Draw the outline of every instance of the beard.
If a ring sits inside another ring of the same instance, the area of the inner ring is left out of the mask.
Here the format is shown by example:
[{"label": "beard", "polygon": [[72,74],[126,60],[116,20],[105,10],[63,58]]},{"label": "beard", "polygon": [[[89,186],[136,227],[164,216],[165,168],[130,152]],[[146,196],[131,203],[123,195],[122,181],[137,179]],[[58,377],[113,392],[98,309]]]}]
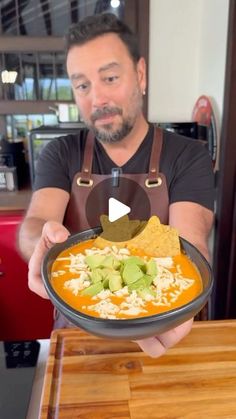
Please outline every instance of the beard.
[{"label": "beard", "polygon": [[[113,106],[105,106],[96,110],[96,111],[92,113],[90,120],[84,119],[84,122],[89,129],[93,132],[97,140],[103,143],[116,143],[122,140],[130,133],[133,128],[137,118],[142,110],[143,101],[141,92],[138,86],[136,86],[130,99],[128,106],[128,112],[127,116],[123,116],[123,112],[121,108]],[[108,123],[96,128],[95,121],[108,115],[120,115],[121,121],[118,127],[114,127],[112,123]]]},{"label": "beard", "polygon": [[113,128],[113,124],[106,124],[105,123],[103,127],[96,128],[95,126],[90,127],[93,132],[98,141],[102,142],[103,143],[116,143],[124,139],[131,131],[133,127],[133,123],[127,117],[126,119],[122,118],[122,122],[118,128],[114,129]]}]

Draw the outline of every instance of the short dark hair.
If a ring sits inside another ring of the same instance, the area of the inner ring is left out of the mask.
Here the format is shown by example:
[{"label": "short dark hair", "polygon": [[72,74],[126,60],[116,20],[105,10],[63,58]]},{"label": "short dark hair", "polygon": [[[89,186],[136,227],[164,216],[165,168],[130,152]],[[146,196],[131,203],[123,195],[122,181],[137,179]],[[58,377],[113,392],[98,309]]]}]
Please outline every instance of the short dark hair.
[{"label": "short dark hair", "polygon": [[136,64],[140,58],[140,54],[137,39],[134,34],[126,24],[117,18],[114,14],[110,13],[102,13],[104,14],[99,14],[88,16],[81,21],[77,23],[72,25],[69,30],[65,37],[66,47],[66,55],[72,47],[76,45],[82,45],[89,41],[94,39],[105,34],[112,33],[117,34],[120,39],[125,44],[132,59]]}]

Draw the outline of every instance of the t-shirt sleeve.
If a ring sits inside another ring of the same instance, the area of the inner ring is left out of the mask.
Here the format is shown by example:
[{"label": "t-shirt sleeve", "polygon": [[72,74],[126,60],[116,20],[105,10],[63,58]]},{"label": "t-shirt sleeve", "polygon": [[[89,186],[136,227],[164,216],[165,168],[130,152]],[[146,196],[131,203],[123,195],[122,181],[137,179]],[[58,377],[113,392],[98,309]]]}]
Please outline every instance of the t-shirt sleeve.
[{"label": "t-shirt sleeve", "polygon": [[45,147],[42,151],[36,164],[35,177],[33,188],[35,191],[43,188],[50,187],[54,187],[62,189],[70,193],[71,187],[71,182],[69,174],[68,165],[68,148],[66,145],[66,140],[58,138],[51,141]]},{"label": "t-shirt sleeve", "polygon": [[169,186],[170,196],[170,203],[182,201],[188,201],[197,203],[213,211],[214,209],[214,175],[212,163],[208,150],[200,143],[193,140],[188,140],[188,145],[186,145],[176,160],[173,170],[174,175]]}]

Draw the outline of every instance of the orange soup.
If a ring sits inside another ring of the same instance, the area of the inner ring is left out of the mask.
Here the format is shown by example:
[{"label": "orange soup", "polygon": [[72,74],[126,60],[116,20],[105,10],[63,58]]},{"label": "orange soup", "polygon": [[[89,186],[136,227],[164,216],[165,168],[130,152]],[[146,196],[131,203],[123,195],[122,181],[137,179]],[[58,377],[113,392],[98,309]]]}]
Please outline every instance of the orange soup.
[{"label": "orange soup", "polygon": [[159,258],[151,257],[140,251],[132,252],[126,248],[118,248],[113,245],[102,250],[94,247],[94,238],[73,246],[59,254],[52,267],[51,278],[52,285],[57,294],[68,304],[75,309],[91,316],[112,319],[128,319],[153,315],[179,307],[189,302],[199,295],[202,290],[202,282],[200,274],[191,260],[184,253],[171,257]]}]

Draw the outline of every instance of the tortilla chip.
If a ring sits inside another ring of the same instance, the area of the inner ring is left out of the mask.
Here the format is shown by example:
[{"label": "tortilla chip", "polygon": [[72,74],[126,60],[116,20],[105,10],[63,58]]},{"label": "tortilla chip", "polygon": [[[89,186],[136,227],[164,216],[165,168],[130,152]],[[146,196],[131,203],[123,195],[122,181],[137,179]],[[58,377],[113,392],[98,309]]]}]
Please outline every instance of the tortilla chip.
[{"label": "tortilla chip", "polygon": [[177,230],[167,225],[162,225],[158,217],[154,216],[149,219],[149,220],[144,230],[137,236],[132,239],[126,246],[130,249],[142,249],[144,252],[153,256],[160,257],[174,256],[181,253],[180,244],[179,238]]},{"label": "tortilla chip", "polygon": [[[114,235],[112,240],[110,241],[100,236],[95,239],[94,245],[99,248],[103,249],[107,246],[115,245],[119,248],[123,248],[125,247],[131,250],[141,250],[146,254],[155,257],[163,257],[174,256],[181,253],[181,249],[180,244],[178,233],[176,229],[166,225],[162,225],[158,217],[152,216],[148,221],[146,225],[139,234],[132,238],[128,240],[122,241],[114,241]],[[142,222],[142,228],[144,225]]]},{"label": "tortilla chip", "polygon": [[129,224],[130,223],[129,227],[131,234],[131,236],[132,238],[139,234],[144,228],[146,226],[147,222],[147,221],[134,220],[130,220]]}]

